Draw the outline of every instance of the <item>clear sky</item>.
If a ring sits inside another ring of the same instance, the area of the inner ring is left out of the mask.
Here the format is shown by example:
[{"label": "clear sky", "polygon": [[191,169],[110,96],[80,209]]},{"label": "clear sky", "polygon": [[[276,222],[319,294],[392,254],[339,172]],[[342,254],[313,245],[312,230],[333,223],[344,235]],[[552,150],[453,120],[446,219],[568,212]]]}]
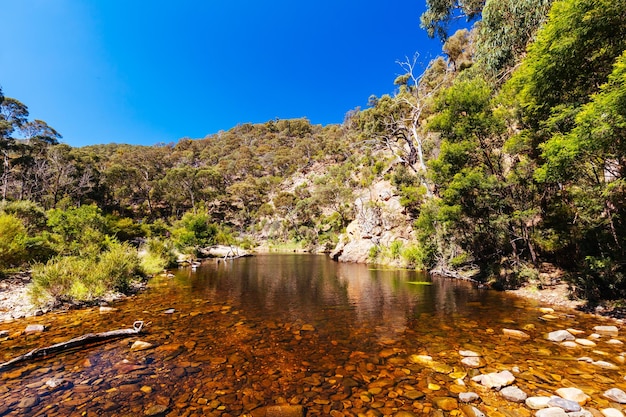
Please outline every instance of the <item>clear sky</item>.
[{"label": "clear sky", "polygon": [[393,79],[402,72],[397,62],[418,52],[424,65],[441,52],[441,42],[428,38],[418,24],[426,0],[268,0],[1,0],[3,40],[0,44],[0,84],[5,95],[20,100],[29,107],[31,118],[43,119],[63,135],[62,142],[75,146],[115,142],[152,145],[161,142],[172,142],[184,137],[198,138],[248,122],[257,123],[276,118],[307,117],[314,124],[341,123],[347,111],[358,106],[365,107],[369,96],[394,92]]}]

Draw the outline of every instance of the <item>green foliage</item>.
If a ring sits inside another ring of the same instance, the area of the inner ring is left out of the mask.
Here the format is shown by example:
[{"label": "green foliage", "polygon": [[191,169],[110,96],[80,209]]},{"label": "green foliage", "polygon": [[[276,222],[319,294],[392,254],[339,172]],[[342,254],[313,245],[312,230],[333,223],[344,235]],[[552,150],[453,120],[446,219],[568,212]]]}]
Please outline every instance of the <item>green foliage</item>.
[{"label": "green foliage", "polygon": [[396,240],[391,243],[390,248],[390,255],[393,260],[398,259],[402,253],[404,245],[402,241],[398,240]]},{"label": "green foliage", "polygon": [[51,238],[52,238],[55,251],[63,255],[86,255],[98,253],[103,249],[106,244],[106,221],[100,209],[94,205],[88,205],[75,208],[69,208],[65,210],[59,209],[53,209],[48,212],[48,219],[47,223],[52,233]]},{"label": "green foliage", "polygon": [[373,245],[375,246],[370,247],[368,254],[368,260],[373,263],[377,261],[379,256],[381,252],[381,248],[377,245]]},{"label": "green foliage", "polygon": [[125,217],[121,218],[115,216],[107,217],[107,231],[121,241],[128,241],[146,236],[142,225],[129,218]]},{"label": "green foliage", "polygon": [[465,15],[468,21],[469,21],[479,16],[484,4],[484,0],[470,0],[466,1],[450,0],[426,0],[427,10],[420,16],[421,27],[426,30],[430,37],[438,36],[440,39],[445,40],[448,34],[448,27],[449,23],[459,17],[460,14]]},{"label": "green foliage", "polygon": [[197,248],[210,246],[216,243],[216,236],[218,233],[218,227],[213,223],[208,215],[204,213],[197,213],[187,212],[182,218],[175,227],[172,232],[172,237],[176,245],[180,250],[189,247],[193,247]]},{"label": "green foliage", "polygon": [[88,257],[68,256],[53,258],[45,264],[34,265],[32,274],[33,280],[30,291],[33,301],[38,304],[63,302],[68,301],[91,301],[103,296],[108,292],[115,291],[127,292],[130,288],[132,281],[142,274],[138,255],[136,250],[126,244],[111,244],[107,250],[95,256]]},{"label": "green foliage", "polygon": [[19,218],[30,234],[43,231],[46,226],[46,214],[44,210],[41,206],[34,202],[26,200],[21,200],[19,201],[8,201],[0,202],[0,213],[9,214]]},{"label": "green foliage", "polygon": [[0,271],[11,267],[18,266],[26,260],[27,254],[27,231],[21,220],[14,215],[6,214],[0,214]]}]

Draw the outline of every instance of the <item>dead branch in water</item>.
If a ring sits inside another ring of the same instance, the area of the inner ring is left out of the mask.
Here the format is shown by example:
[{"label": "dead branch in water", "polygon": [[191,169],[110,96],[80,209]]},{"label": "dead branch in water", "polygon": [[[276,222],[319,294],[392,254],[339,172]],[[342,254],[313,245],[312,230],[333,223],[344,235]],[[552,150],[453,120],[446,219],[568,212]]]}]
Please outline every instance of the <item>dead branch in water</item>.
[{"label": "dead branch in water", "polygon": [[144,325],[144,321],[135,321],[132,329],[123,329],[97,333],[91,333],[46,347],[34,349],[27,353],[0,364],[0,372],[16,364],[46,356],[50,354],[85,345],[89,343],[133,335],[140,333]]}]

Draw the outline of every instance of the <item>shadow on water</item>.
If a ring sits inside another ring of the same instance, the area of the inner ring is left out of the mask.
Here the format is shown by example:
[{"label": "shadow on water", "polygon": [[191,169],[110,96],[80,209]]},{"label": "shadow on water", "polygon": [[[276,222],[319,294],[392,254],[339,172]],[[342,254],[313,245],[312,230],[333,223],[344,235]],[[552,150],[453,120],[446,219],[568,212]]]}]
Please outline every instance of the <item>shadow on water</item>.
[{"label": "shadow on water", "polygon": [[[590,328],[593,320],[586,316],[560,314],[558,324],[539,319],[537,305],[499,293],[476,289],[468,282],[429,276],[414,271],[373,269],[364,265],[336,263],[321,255],[263,255],[218,263],[209,260],[196,270],[179,269],[173,278],[159,277],[150,282],[148,291],[114,306],[119,310],[105,315],[94,309],[52,314],[1,325],[12,336],[0,339],[0,360],[4,361],[36,347],[49,345],[81,334],[128,327],[136,320],[147,322],[146,334],[61,354],[8,370],[0,375],[0,415],[136,415],[154,412],[158,415],[243,415],[266,405],[285,403],[306,406],[307,415],[329,415],[332,410],[349,416],[374,410],[385,416],[399,411],[426,412],[434,397],[455,397],[460,389],[447,374],[412,362],[411,354],[430,355],[455,371],[470,375],[480,372],[460,366],[459,349],[472,349],[482,355],[488,370],[517,366],[522,373],[540,370],[544,378],[525,377],[517,385],[531,393],[566,380],[590,386],[589,375],[594,375],[594,383],[609,383],[619,377],[615,371],[591,370],[575,361],[576,355],[542,338],[546,332],[560,328],[575,327]],[[502,328],[525,329],[533,338],[523,343],[501,337]],[[29,337],[17,334],[29,323],[45,324],[49,331]],[[132,342],[141,339],[154,347],[134,352],[129,349]],[[405,395],[406,391],[421,401],[414,401]],[[494,404],[503,401],[494,396],[490,401]],[[607,355],[617,354],[604,345]]]}]

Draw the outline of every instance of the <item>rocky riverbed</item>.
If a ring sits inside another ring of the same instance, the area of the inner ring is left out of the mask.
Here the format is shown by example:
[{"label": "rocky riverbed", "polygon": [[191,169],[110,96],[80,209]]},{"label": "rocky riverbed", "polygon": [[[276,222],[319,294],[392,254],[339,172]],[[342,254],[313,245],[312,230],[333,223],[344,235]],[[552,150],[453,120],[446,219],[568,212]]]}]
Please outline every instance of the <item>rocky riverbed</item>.
[{"label": "rocky riverbed", "polygon": [[[268,277],[275,289],[286,285],[294,291],[282,291],[260,303],[264,293],[249,291],[253,284],[248,277],[240,286],[232,281],[237,266],[214,265],[205,275],[182,269],[175,278],[160,277],[149,283],[152,288],[134,299],[116,303],[113,308],[90,307],[77,311],[55,312],[0,324],[0,362],[32,350],[84,334],[131,327],[135,319],[146,322],[144,334],[97,344],[0,371],[0,416],[135,415],[184,416],[396,416],[538,417],[623,416],[626,385],[626,338],[621,321],[583,314],[561,307],[551,308],[489,291],[476,293],[453,280],[440,280],[424,287],[390,278],[378,279],[380,272],[333,264],[327,267],[345,268],[348,282],[331,278],[313,286],[309,278],[294,282],[294,273],[283,265],[270,263]],[[348,285],[352,303],[328,303]],[[326,301],[315,311],[308,300],[316,294]],[[320,265],[297,263],[295,268],[314,269]],[[380,295],[374,289],[393,282],[397,289],[387,285]],[[367,308],[355,308],[355,300],[368,304]],[[255,265],[254,277],[262,276]]]}]

